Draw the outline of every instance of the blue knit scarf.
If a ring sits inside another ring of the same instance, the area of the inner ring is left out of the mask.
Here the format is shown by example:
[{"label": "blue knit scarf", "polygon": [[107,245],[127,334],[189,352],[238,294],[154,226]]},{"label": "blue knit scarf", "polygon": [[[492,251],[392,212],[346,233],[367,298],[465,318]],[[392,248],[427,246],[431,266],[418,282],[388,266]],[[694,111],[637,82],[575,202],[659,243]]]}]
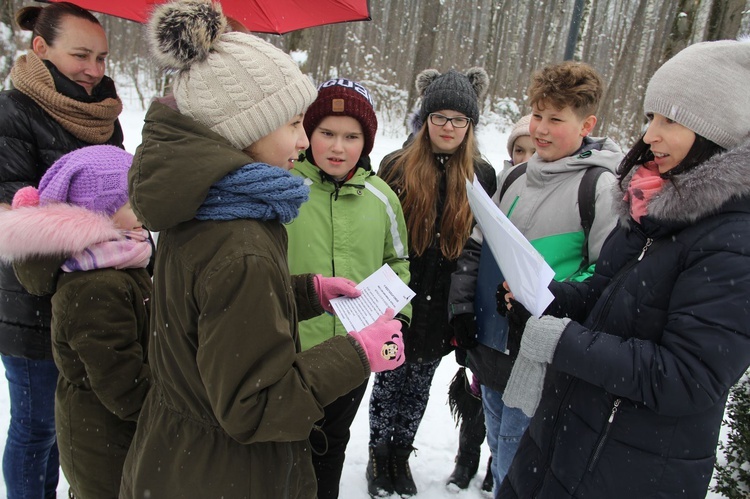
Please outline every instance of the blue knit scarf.
[{"label": "blue knit scarf", "polygon": [[200,220],[229,220],[240,219],[279,220],[283,223],[291,222],[298,215],[300,206],[308,199],[309,187],[303,184],[303,179],[295,176],[281,168],[262,163],[251,163],[231,172],[217,182],[211,187],[203,204],[197,211],[196,218]]}]

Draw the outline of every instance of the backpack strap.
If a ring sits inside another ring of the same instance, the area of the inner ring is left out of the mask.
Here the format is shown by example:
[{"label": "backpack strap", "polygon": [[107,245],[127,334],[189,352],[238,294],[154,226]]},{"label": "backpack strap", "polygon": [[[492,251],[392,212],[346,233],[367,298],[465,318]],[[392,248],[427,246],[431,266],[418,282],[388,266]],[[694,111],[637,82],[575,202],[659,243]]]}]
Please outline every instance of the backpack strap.
[{"label": "backpack strap", "polygon": [[527,163],[522,163],[512,169],[506,177],[502,185],[498,199],[498,203],[503,197],[505,193],[512,183],[516,181],[518,178],[526,173]]},{"label": "backpack strap", "polygon": [[[587,269],[590,264],[588,247],[589,235],[595,218],[596,185],[600,176],[605,172],[610,171],[606,168],[601,166],[592,166],[586,170],[579,185],[578,196],[579,215],[584,233],[584,241],[582,247],[582,262],[579,270]],[[512,183],[526,173],[527,163],[523,163],[512,169],[506,177],[501,187],[498,202],[502,199],[505,193]]]},{"label": "backpack strap", "polygon": [[581,223],[584,233],[584,241],[582,247],[582,254],[583,258],[580,269],[586,269],[589,265],[589,253],[588,248],[589,234],[594,222],[595,214],[596,190],[596,185],[601,174],[610,170],[600,166],[592,166],[586,170],[579,185],[578,194],[578,204]]}]

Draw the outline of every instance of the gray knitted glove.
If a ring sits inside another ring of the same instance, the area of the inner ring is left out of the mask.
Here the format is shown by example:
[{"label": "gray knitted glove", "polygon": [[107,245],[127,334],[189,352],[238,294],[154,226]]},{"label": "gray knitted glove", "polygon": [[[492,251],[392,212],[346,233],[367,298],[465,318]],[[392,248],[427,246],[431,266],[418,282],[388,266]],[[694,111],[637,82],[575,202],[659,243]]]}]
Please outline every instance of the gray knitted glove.
[{"label": "gray knitted glove", "polygon": [[539,404],[542,395],[543,385],[547,364],[540,362],[531,361],[521,354],[516,359],[503,395],[502,399],[506,406],[511,407],[519,408],[529,417],[533,416]]},{"label": "gray knitted glove", "polygon": [[558,318],[551,316],[544,316],[538,318],[531,316],[527,322],[521,341],[520,354],[524,356],[529,360],[536,362],[543,362],[548,364],[552,362],[557,345],[564,329],[571,320],[568,318]]}]

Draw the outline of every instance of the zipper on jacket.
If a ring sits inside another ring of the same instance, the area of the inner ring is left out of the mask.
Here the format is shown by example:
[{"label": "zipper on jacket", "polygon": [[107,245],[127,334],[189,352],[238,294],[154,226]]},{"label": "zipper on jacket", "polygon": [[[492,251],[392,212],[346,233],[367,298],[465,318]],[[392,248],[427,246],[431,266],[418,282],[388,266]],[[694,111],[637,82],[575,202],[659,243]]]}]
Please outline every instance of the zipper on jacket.
[{"label": "zipper on jacket", "polygon": [[641,261],[645,255],[647,251],[652,244],[653,243],[653,239],[649,237],[648,237],[644,246],[641,253],[638,258],[637,261]]},{"label": "zipper on jacket", "polygon": [[649,237],[646,237],[646,241],[638,258],[629,262],[619,273],[615,282],[612,283],[604,305],[601,309],[595,321],[592,322],[592,326],[588,329],[595,330],[599,327],[602,318],[607,316],[613,304],[613,298],[631,271],[644,256],[653,243],[653,239]]},{"label": "zipper on jacket", "polygon": [[598,441],[591,459],[588,469],[589,473],[593,471],[598,461],[604,446],[608,438],[611,428],[613,422],[621,402],[621,398],[615,399],[607,422],[603,432]]},{"label": "zipper on jacket", "polygon": [[[607,316],[609,310],[613,303],[613,297],[632,269],[644,256],[653,243],[653,239],[646,236],[646,241],[642,250],[638,258],[629,262],[627,266],[623,268],[616,280],[611,287],[605,303],[595,321],[593,321],[590,330],[596,330],[599,326],[602,318]],[[559,405],[554,426],[551,431],[552,437],[550,444],[548,448],[547,461],[544,466],[544,471],[541,476],[546,473],[550,466],[550,462],[555,446],[556,440],[554,437],[557,431],[557,427],[564,407],[567,407],[568,401],[572,395],[573,389],[577,382],[578,378],[573,378],[568,385]],[[607,429],[613,420],[622,399],[617,399],[609,418]],[[537,497],[542,485],[541,479],[532,493],[532,497]]]}]

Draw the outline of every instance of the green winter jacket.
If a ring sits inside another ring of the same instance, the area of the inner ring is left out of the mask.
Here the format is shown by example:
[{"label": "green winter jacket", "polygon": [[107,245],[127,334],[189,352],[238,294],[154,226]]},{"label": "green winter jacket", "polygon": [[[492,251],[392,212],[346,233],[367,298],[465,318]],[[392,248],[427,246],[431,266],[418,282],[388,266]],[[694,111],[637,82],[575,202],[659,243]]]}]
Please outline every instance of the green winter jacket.
[{"label": "green winter jacket", "polygon": [[134,434],[140,410],[150,385],[150,369],[146,363],[149,334],[149,302],[151,290],[151,279],[146,269],[101,270],[61,274],[52,302],[52,343],[54,360],[60,371],[55,396],[55,423],[61,466],[69,483],[77,498],[117,497],[123,465]]},{"label": "green winter jacket", "polygon": [[[287,226],[289,237],[289,265],[292,274],[310,273],[349,278],[358,283],[385,264],[389,265],[405,284],[409,283],[407,231],[400,202],[389,186],[371,171],[359,167],[352,178],[338,188],[332,181],[323,179],[320,168],[305,160],[291,172],[303,178],[310,189],[310,199],[302,205],[299,216]],[[301,349],[306,350],[336,335],[343,335],[347,333],[338,319],[332,315],[325,314],[300,323]],[[407,322],[411,315],[410,303],[401,312],[400,317]]]},{"label": "green winter jacket", "polygon": [[73,493],[79,499],[113,498],[118,496],[123,467],[143,402],[150,387],[151,372],[147,360],[151,283],[149,272],[144,268],[115,269],[110,268],[66,273],[59,269],[69,254],[75,254],[95,244],[117,237],[118,233],[111,220],[83,209],[55,203],[46,206],[0,211],[0,233],[12,240],[18,250],[11,253],[7,238],[1,245],[0,252],[6,260],[12,260],[18,280],[31,295],[52,296],[51,343],[53,357],[59,372],[55,393],[55,426],[61,466]]},{"label": "green winter jacket", "polygon": [[200,221],[193,219],[213,182],[253,160],[209,129],[160,102],[153,103],[146,115],[142,144],[137,150],[129,178],[131,203],[136,214],[151,230],[160,230],[154,273],[153,330],[149,353],[154,385],[146,400],[124,469],[120,498],[314,498],[317,492],[308,439],[313,424],[323,416],[323,407],[363,383],[371,373],[363,349],[346,336],[336,337],[300,354],[297,321],[322,313],[310,275],[291,276],[288,269],[286,229],[280,222],[245,219],[226,221]]}]

